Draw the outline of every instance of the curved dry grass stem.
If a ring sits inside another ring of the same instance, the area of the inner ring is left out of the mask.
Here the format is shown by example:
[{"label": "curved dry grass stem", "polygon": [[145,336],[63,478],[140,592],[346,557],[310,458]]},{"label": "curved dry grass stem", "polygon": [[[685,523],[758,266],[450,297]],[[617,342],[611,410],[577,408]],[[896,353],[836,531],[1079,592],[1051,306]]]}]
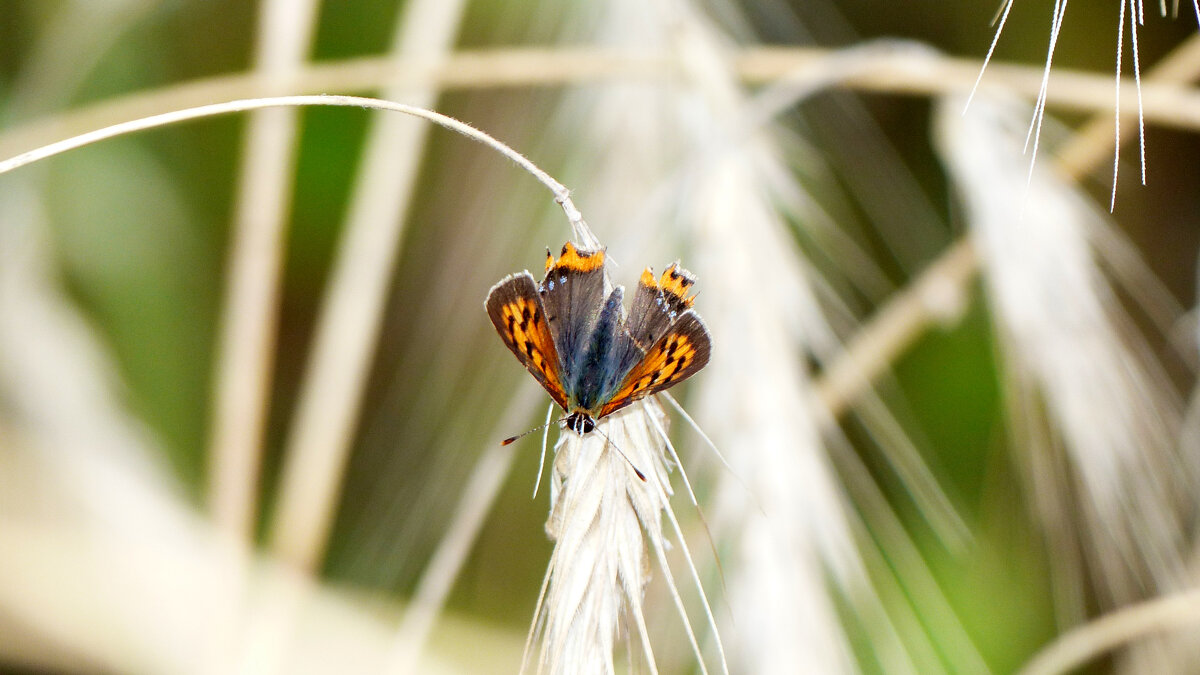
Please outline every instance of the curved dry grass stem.
[{"label": "curved dry grass stem", "polygon": [[1075,628],[1061,635],[1039,653],[1019,671],[1017,675],[1054,675],[1070,671],[1105,653],[1139,638],[1158,633],[1163,633],[1200,622],[1200,589],[1194,589],[1127,606],[1102,616],[1093,621]]},{"label": "curved dry grass stem", "polygon": [[[523,86],[613,78],[636,73],[642,77],[672,63],[668,58],[602,50],[507,50],[495,53],[457,54],[438,67],[414,63],[411,82],[436,81],[444,88],[475,86]],[[0,162],[0,173],[78,147],[107,138],[202,117],[261,108],[294,105],[341,105],[393,110],[425,118],[496,149],[537,178],[555,194],[577,233],[586,227],[566,188],[508,147],[461,122],[401,104],[360,97],[303,95],[237,100],[166,112],[115,124],[24,152]],[[894,298],[896,309],[885,308],[857,337],[844,360],[852,365],[836,364],[818,384],[837,412],[881,372],[855,364],[887,364],[889,359],[867,357],[867,351],[884,347],[893,355],[901,354],[935,317],[921,299],[923,280]],[[181,85],[151,96],[139,95],[103,104],[36,125],[19,127],[0,136],[0,148],[21,147],[61,128],[74,129],[147,110],[161,109],[181,100],[201,100],[229,90],[263,90],[268,84],[243,74]],[[1142,81],[1145,120],[1200,129],[1200,93],[1178,84],[1193,79],[1200,68],[1200,38],[1194,37],[1162,60]],[[906,57],[880,58],[879,70],[870,75],[857,74],[842,85],[863,90],[908,93],[944,92],[968,86],[978,74],[979,62],[915,54]],[[831,55],[825,50],[762,48],[743,51],[735,60],[740,76],[751,83],[789,77]],[[1058,164],[1069,175],[1078,177],[1096,167],[1112,151],[1111,121],[1106,115],[1084,126],[1058,154]],[[1060,70],[1055,74],[1057,87],[1046,94],[1048,103],[1088,109],[1108,109],[1111,105],[1111,80],[1104,76]],[[392,77],[405,77],[386,70],[392,62],[386,59],[367,59],[328,66],[313,66],[304,72],[299,87],[326,87],[341,79],[347,88],[366,88]],[[988,86],[1004,87],[1030,96],[1040,90],[1041,69],[995,63],[988,66]],[[936,282],[944,269],[957,269],[969,244],[963,240],[929,268]],[[1135,97],[1119,100],[1121,107],[1137,108]],[[955,273],[965,284],[974,275],[968,263],[966,275]],[[547,63],[563,68],[546,70]]]},{"label": "curved dry grass stem", "polygon": [[553,193],[555,200],[564,211],[573,230],[581,239],[594,238],[573,201],[567,188],[511,147],[462,121],[417,106],[365,97],[333,95],[298,95],[235,100],[183,109],[114,124],[39,147],[0,161],[0,175],[47,158],[100,141],[137,132],[206,117],[266,108],[290,106],[320,106],[355,107],[403,113],[424,119],[489,147],[515,163],[522,169],[533,176]]},{"label": "curved dry grass stem", "polygon": [[0,175],[27,165],[93,143],[128,134],[191,120],[231,113],[285,106],[320,106],[353,107],[396,112],[422,118],[489,147],[515,163],[549,189],[568,217],[574,229],[580,226],[582,219],[570,196],[568,189],[511,147],[462,121],[417,106],[365,97],[333,95],[300,95],[242,99],[182,109],[111,125],[39,147],[0,161]]}]

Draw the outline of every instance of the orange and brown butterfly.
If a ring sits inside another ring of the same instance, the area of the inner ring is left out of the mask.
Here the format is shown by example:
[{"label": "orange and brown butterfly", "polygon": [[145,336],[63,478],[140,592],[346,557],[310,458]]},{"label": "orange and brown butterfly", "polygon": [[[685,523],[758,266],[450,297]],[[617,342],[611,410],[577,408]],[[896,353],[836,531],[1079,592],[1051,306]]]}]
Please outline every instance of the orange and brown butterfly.
[{"label": "orange and brown butterfly", "polygon": [[507,276],[490,290],[484,306],[502,340],[564,411],[566,427],[582,435],[593,430],[598,420],[645,397],[671,387],[698,372],[709,360],[711,349],[710,333],[692,307],[694,296],[687,295],[696,278],[675,262],[657,279],[648,267],[641,275],[628,316],[624,312],[622,286],[604,295],[604,251],[580,249],[567,241],[557,259],[547,250],[545,278],[538,284],[528,271]]}]

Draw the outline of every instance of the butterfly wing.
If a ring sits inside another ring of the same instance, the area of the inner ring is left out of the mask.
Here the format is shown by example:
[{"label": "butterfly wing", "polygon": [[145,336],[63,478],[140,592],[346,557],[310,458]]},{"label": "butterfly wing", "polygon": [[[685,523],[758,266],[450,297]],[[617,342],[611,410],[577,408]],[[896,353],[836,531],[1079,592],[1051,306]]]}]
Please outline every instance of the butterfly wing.
[{"label": "butterfly wing", "polygon": [[[577,249],[570,241],[563,246],[557,261],[547,250],[546,274],[539,288],[551,334],[560,357],[563,373],[578,374],[583,370],[583,363],[604,302],[604,250]],[[569,395],[577,394],[571,382],[564,382]]]},{"label": "butterfly wing", "polygon": [[566,412],[579,407],[601,418],[649,395],[666,389],[698,372],[709,360],[712,342],[702,321],[690,307],[693,300],[686,295],[695,278],[674,263],[657,281],[648,270],[642,276],[628,320],[621,320],[621,290],[617,288],[604,300],[604,251],[578,250],[568,241],[557,260],[547,253],[546,276],[539,286],[528,272],[508,276],[490,290],[485,306],[498,333],[517,358]]},{"label": "butterfly wing", "polygon": [[666,332],[673,322],[692,305],[692,299],[686,294],[695,281],[695,277],[675,263],[669,266],[658,281],[647,267],[641,275],[630,311],[623,327],[617,337],[615,352],[616,369],[613,380],[607,383],[606,390],[613,391],[619,382],[637,362],[641,360]]},{"label": "butterfly wing", "polygon": [[506,277],[489,291],[485,305],[488,314],[498,333],[506,345],[560,407],[567,411],[568,404],[562,381],[560,360],[551,334],[546,312],[538,291],[538,286],[528,271]]},{"label": "butterfly wing", "polygon": [[689,309],[682,313],[625,376],[619,388],[607,403],[602,406],[597,416],[602,417],[621,409],[644,397],[664,390],[692,376],[707,364],[711,353],[711,339],[705,326],[696,313]]}]

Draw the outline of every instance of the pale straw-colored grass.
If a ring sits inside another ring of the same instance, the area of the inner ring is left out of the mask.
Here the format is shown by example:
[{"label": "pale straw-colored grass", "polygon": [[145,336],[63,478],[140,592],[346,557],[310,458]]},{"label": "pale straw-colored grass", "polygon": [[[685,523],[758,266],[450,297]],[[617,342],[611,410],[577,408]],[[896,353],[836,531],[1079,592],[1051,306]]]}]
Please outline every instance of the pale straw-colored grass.
[{"label": "pale straw-colored grass", "polygon": [[[428,125],[391,115],[376,117],[369,132],[362,171],[353,191],[345,232],[317,327],[311,356],[287,442],[287,459],[272,527],[271,546],[277,554],[306,570],[313,570],[323,556],[337,503],[371,357],[375,346],[388,287],[403,238],[404,227]],[[426,1],[408,4],[397,21],[393,46],[395,54],[434,59],[453,48],[464,6],[461,2]],[[436,98],[436,91],[411,92],[394,88],[385,92],[391,100],[405,98],[416,107],[428,107]]]},{"label": "pale straw-colored grass", "polygon": [[[535,655],[527,653],[526,663],[536,665],[537,673],[615,673],[614,658],[617,640],[626,640],[631,657],[650,672],[659,673],[642,603],[652,570],[651,553],[669,583],[672,577],[664,553],[667,546],[661,523],[672,491],[668,474],[664,429],[667,421],[660,406],[646,401],[605,419],[594,433],[583,436],[564,431],[556,445],[550,481],[551,510],[545,531],[556,542],[531,635],[541,637]],[[701,672],[708,672],[701,659]]]},{"label": "pale straw-colored grass", "polygon": [[[388,665],[388,672],[397,675],[419,671],[427,640],[443,612],[447,596],[460,573],[467,556],[504,482],[508,477],[517,447],[513,445],[491,444],[481,455],[463,489],[459,503],[434,554],[430,557],[397,629]],[[529,407],[534,388],[527,388],[514,398],[500,419],[514,419]]]},{"label": "pale straw-colored grass", "polygon": [[[263,590],[290,577],[287,570],[263,564],[244,586],[238,569],[230,566],[224,537],[189,503],[163,463],[157,440],[123,408],[119,383],[97,336],[59,285],[50,265],[34,192],[7,190],[0,239],[0,377],[6,396],[0,457],[0,603],[5,609],[0,625],[6,662],[67,672],[183,673],[225,672],[231,658],[225,638],[224,608],[237,597],[245,600],[244,608],[251,616],[265,609]],[[301,608],[298,633],[283,665],[288,673],[334,672],[334,663],[355,670],[377,670],[383,663],[391,627],[388,616],[348,595],[322,588]],[[455,672],[436,659],[425,672]],[[26,640],[6,639],[31,632]]]},{"label": "pale straw-colored grass", "polygon": [[[299,111],[291,108],[263,109],[250,114],[241,159],[227,271],[227,291],[217,352],[209,451],[209,505],[217,522],[237,545],[252,540],[257,509],[261,455],[275,347],[285,227],[290,215],[295,167]],[[260,7],[255,72],[276,85],[275,94],[283,93],[306,61],[316,24],[318,4],[314,1],[269,0]]]},{"label": "pale straw-colored grass", "polygon": [[[720,471],[713,513],[714,535],[732,554],[724,561],[730,617],[724,625],[736,670],[748,672],[843,672],[852,668],[853,656],[837,619],[825,574],[852,596],[867,583],[846,514],[848,503],[833,474],[820,437],[821,419],[802,365],[796,361],[794,346],[827,327],[806,324],[800,319],[821,320],[799,256],[786,237],[787,229],[762,187],[760,175],[781,161],[758,133],[745,134],[746,100],[727,62],[728,37],[690,5],[680,15],[674,43],[690,87],[689,116],[683,118],[697,157],[678,206],[680,223],[696,243],[697,267],[707,280],[703,296],[707,320],[718,340],[696,412],[733,467],[732,473]],[[902,648],[890,652],[891,662],[902,669],[906,659]]]},{"label": "pale straw-colored grass", "polygon": [[[389,286],[402,244],[409,205],[416,183],[429,125],[403,116],[379,114],[372,119],[364,146],[364,156],[347,211],[345,227],[315,329],[313,345],[285,443],[285,458],[269,536],[269,546],[279,558],[308,574],[316,572],[324,557],[340,498],[372,355],[376,346]],[[428,0],[406,4],[393,29],[392,52],[395,59],[416,57],[434,61],[454,48],[465,2]],[[405,101],[418,108],[430,108],[437,97],[436,88],[406,91],[394,85],[384,88],[384,98]],[[279,642],[283,649],[291,643],[286,637]],[[279,621],[286,624],[292,617],[280,616]]]},{"label": "pale straw-colored grass", "polygon": [[954,101],[940,115],[939,139],[942,155],[962,195],[1000,339],[1014,429],[1034,506],[1054,551],[1080,551],[1082,562],[1067,554],[1054,558],[1061,616],[1070,623],[1085,615],[1084,596],[1093,592],[1108,607],[1191,585],[1189,523],[1200,476],[1179,445],[1182,406],[1173,386],[1122,308],[1115,290],[1101,270],[1101,231],[1112,237],[1112,226],[1093,202],[1051,170],[1036,165],[1030,179],[1020,126],[1020,108],[979,96],[965,115]]},{"label": "pale straw-colored grass", "polygon": [[[287,107],[263,109],[251,113],[244,143],[232,222],[232,239],[227,262],[226,294],[220,326],[213,381],[213,407],[208,442],[208,505],[217,528],[227,537],[231,586],[246,588],[257,520],[260,473],[279,310],[286,225],[290,216],[298,141],[299,110]],[[255,71],[284,90],[306,60],[317,21],[318,4],[312,0],[296,3],[274,0],[263,3],[260,10]],[[245,628],[240,613],[244,603],[235,589],[226,606],[218,609],[216,623],[225,630],[223,647],[213,650],[218,654],[232,653],[238,634]],[[212,663],[213,670],[236,668],[235,663]]]},{"label": "pale straw-colored grass", "polygon": [[[0,155],[12,155],[55,140],[119,122],[237,98],[252,98],[275,94],[360,93],[395,84],[409,91],[435,86],[439,91],[488,90],[503,87],[567,86],[594,83],[634,82],[659,86],[676,80],[680,71],[677,62],[667,53],[628,48],[562,46],[553,48],[510,47],[458,51],[436,60],[416,58],[372,57],[304,64],[281,93],[280,84],[252,71],[203,78],[116,97],[28,121],[0,132]],[[928,50],[909,50],[859,54],[854,74],[836,80],[839,87],[868,92],[925,95],[960,91],[971,84],[1027,97],[1039,96],[1042,89],[1044,68],[992,60],[983,71],[978,60],[951,57]],[[771,84],[786,80],[794,86],[829,82],[829,65],[845,59],[841,49],[744,45],[733,47],[729,59],[740,80],[750,85]],[[1046,89],[1044,104],[1066,110],[1111,112],[1116,104],[1125,112],[1137,112],[1138,100],[1131,81],[1126,81],[1125,93],[1114,103],[1112,77],[1083,71],[1056,67],[1053,87]],[[1141,97],[1146,122],[1187,129],[1200,128],[1197,104],[1200,96],[1193,87],[1171,83],[1169,78],[1144,83]]]}]

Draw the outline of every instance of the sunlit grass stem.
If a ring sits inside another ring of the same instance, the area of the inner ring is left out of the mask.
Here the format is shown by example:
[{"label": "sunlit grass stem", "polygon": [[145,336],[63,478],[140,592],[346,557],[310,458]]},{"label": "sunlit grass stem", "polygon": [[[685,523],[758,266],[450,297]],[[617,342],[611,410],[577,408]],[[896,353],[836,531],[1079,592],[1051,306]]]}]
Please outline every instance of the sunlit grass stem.
[{"label": "sunlit grass stem", "polygon": [[[217,525],[239,542],[250,542],[256,520],[258,480],[277,321],[285,227],[290,211],[297,139],[297,109],[271,108],[251,112],[244,141],[235,204],[221,328],[215,360],[213,408],[208,449],[210,507]],[[304,64],[315,27],[317,2],[309,1],[271,0],[262,4],[259,22],[257,64],[253,72],[284,89]]]}]

